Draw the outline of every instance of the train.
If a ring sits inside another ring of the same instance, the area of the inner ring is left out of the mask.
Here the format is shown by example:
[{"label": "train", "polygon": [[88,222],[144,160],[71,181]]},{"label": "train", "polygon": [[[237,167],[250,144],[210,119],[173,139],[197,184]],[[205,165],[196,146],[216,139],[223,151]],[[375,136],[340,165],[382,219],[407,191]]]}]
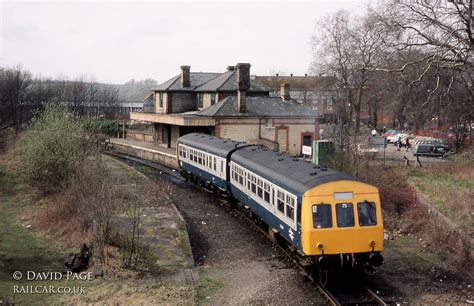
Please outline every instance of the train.
[{"label": "train", "polygon": [[280,238],[308,265],[312,265],[323,271],[350,268],[373,268],[383,264],[383,222],[380,198],[378,189],[356,177],[299,159],[280,152],[271,150],[264,146],[235,141],[201,133],[191,133],[178,138],[176,154],[181,173],[189,179],[227,195],[261,221],[272,235]]}]

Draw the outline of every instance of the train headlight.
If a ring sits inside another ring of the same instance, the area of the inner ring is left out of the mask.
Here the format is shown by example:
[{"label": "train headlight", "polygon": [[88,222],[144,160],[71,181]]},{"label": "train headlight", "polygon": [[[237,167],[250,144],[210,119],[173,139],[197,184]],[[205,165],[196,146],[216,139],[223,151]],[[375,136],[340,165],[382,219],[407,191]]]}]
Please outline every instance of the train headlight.
[{"label": "train headlight", "polygon": [[322,243],[318,243],[317,246],[317,247],[319,250],[323,250],[324,248],[323,244]]}]

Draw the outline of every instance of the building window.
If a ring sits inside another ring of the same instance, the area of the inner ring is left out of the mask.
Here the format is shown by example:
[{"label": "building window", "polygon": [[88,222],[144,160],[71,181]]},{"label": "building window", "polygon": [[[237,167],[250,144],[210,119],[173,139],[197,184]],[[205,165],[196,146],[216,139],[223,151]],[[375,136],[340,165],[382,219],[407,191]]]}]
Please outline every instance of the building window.
[{"label": "building window", "polygon": [[211,105],[214,105],[216,101],[216,95],[217,94],[213,93],[211,95]]},{"label": "building window", "polygon": [[326,102],[327,104],[327,109],[328,111],[332,111],[333,109],[333,102],[331,98],[329,97]]},{"label": "building window", "polygon": [[199,108],[203,108],[203,94],[199,93],[197,95],[197,106],[198,110]]},{"label": "building window", "polygon": [[163,108],[163,105],[164,93],[159,93],[159,95],[158,108]]}]

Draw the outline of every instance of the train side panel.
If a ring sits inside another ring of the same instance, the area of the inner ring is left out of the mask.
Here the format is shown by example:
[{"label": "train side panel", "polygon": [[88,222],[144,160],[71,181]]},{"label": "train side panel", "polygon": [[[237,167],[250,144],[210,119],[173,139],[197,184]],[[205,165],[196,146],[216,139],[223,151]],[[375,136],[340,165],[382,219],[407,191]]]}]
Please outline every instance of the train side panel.
[{"label": "train side panel", "polygon": [[209,183],[227,192],[229,187],[227,179],[227,162],[226,158],[201,150],[195,148],[191,146],[178,143],[178,162],[181,170],[190,173],[204,181]]},{"label": "train side panel", "polygon": [[273,207],[264,206],[256,201],[242,190],[231,183],[231,192],[233,196],[237,199],[244,205],[250,207],[251,211],[257,215],[270,227],[278,231],[279,235],[281,236],[297,249],[301,251],[301,240],[300,242],[301,233],[300,228],[296,224],[291,226],[286,222],[282,221],[282,219],[275,214]]}]

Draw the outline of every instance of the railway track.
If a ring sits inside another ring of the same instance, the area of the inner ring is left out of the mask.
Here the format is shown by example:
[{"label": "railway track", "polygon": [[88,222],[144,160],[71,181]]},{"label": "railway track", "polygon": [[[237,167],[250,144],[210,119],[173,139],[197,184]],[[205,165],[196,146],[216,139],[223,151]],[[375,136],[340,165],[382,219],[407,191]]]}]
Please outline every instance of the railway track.
[{"label": "railway track", "polygon": [[[226,197],[220,197],[219,202],[228,208],[230,213],[247,223],[252,229],[270,241],[302,275],[315,285],[316,288],[329,304],[334,305],[386,305],[391,304],[386,302],[372,290],[365,287],[354,292],[341,292],[329,289],[320,282],[319,277],[310,271],[300,262],[295,254],[276,240],[271,238],[267,231],[259,224],[259,220],[254,218],[253,214],[243,206],[239,208]],[[176,170],[158,163],[127,155],[108,151],[104,153],[129,162],[143,165],[155,169],[162,175],[174,183],[181,185],[186,183],[187,179],[181,176]],[[201,190],[210,193],[211,191],[203,186],[193,184]]]}]

